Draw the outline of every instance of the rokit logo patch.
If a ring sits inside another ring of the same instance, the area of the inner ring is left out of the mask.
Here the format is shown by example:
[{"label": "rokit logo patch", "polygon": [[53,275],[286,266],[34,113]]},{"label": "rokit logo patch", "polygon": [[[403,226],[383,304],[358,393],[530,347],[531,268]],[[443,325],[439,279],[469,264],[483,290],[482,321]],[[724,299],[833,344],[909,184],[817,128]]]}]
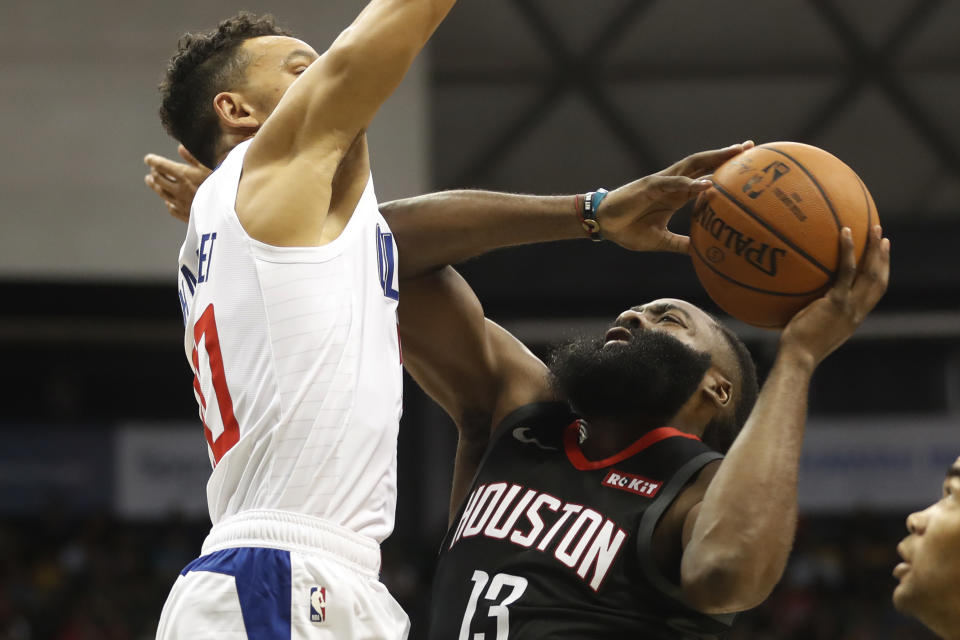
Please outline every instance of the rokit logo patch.
[{"label": "rokit logo patch", "polygon": [[630,492],[644,497],[651,498],[655,497],[662,486],[661,482],[656,481],[637,475],[621,471],[612,468],[603,479],[602,485]]}]

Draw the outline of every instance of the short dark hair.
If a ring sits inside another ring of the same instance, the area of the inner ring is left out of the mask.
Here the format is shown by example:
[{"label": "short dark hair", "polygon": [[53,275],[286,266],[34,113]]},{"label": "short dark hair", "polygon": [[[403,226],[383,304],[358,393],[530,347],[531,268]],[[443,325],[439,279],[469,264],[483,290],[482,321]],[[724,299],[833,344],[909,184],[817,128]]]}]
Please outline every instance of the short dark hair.
[{"label": "short dark hair", "polygon": [[704,443],[719,452],[726,453],[746,422],[757,400],[759,393],[759,386],[755,363],[748,348],[734,332],[717,319],[713,318],[718,329],[735,356],[739,381],[735,393],[737,399],[732,412],[724,412],[717,416],[707,425],[702,438]]},{"label": "short dark hair", "polygon": [[216,162],[220,134],[216,114],[212,106],[213,99],[219,92],[231,89],[240,80],[249,60],[240,53],[240,48],[247,39],[269,35],[292,35],[277,25],[272,15],[258,15],[247,12],[242,12],[221,22],[215,29],[201,33],[188,33],[179,39],[177,52],[171,59],[160,87],[162,100],[159,111],[162,123],[167,132],[181,143],[202,163],[212,169]]}]

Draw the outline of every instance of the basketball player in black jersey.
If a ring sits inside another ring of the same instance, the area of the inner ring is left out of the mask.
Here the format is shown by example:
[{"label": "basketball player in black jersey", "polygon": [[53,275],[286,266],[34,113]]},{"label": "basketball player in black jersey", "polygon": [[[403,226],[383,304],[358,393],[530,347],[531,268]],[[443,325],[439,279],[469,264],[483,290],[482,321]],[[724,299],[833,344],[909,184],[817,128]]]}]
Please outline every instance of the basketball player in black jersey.
[{"label": "basketball player in black jersey", "polygon": [[[795,316],[783,330],[775,363],[758,397],[748,353],[726,328],[700,309],[681,300],[656,300],[625,310],[603,335],[561,348],[546,365],[503,329],[484,317],[482,307],[467,283],[448,266],[405,281],[400,320],[408,372],[455,420],[461,432],[452,498],[452,523],[441,547],[433,588],[430,639],[641,638],[662,639],[723,637],[733,614],[761,604],[781,577],[792,545],[797,513],[796,485],[810,378],[820,361],[847,340],[884,293],[889,273],[889,243],[875,226],[858,270],[849,228],[841,233],[841,266],[834,287]],[[652,179],[638,197],[635,183],[609,194],[598,211],[599,225],[608,237],[633,248],[655,247],[678,201],[654,193]],[[390,219],[402,256],[413,254],[427,210],[395,205]],[[482,228],[482,211],[474,211],[464,224],[476,231]],[[453,233],[431,232],[433,243],[458,242]],[[503,228],[533,219],[517,214],[501,220]],[[488,232],[507,245],[511,229]],[[649,278],[638,262],[637,281]]]},{"label": "basketball player in black jersey", "polygon": [[[818,364],[850,336],[883,294],[889,273],[889,243],[875,227],[858,270],[848,229],[842,233],[842,266],[833,289],[802,311],[784,328],[775,365],[754,404],[752,362],[739,340],[707,313],[681,300],[658,300],[625,310],[602,336],[563,347],[547,366],[502,328],[485,318],[479,300],[450,265],[501,246],[584,236],[570,203],[583,208],[584,197],[537,197],[477,192],[445,192],[382,205],[399,245],[403,293],[399,313],[406,367],[425,390],[452,416],[460,431],[451,501],[451,526],[440,550],[432,608],[430,638],[713,638],[729,629],[730,614],[762,603],[782,574],[792,543],[796,517],[796,482],[809,379]],[[702,178],[727,159],[749,147],[750,143],[692,155],[663,171],[609,192],[596,214],[602,234],[629,249],[686,252],[689,240],[666,229],[674,210],[710,184]],[[152,157],[151,172],[174,172]],[[154,187],[167,201],[183,197]]]},{"label": "basketball player in black jersey", "polygon": [[[888,243],[875,228],[859,275],[848,231],[843,236],[843,267],[834,289],[803,311],[784,329],[776,362],[751,412],[751,367],[728,332],[704,311],[680,300],[659,300],[625,310],[601,338],[560,349],[548,368],[501,328],[482,318],[482,310],[466,283],[449,268],[426,277],[430,282],[407,284],[402,326],[419,328],[404,333],[408,369],[461,426],[452,525],[443,543],[435,579],[430,638],[539,638],[720,638],[732,622],[730,615],[762,603],[780,578],[792,544],[796,518],[796,482],[810,376],[817,364],[848,337],[884,292],[888,271]],[[464,475],[485,437],[484,424],[493,430],[473,481]],[[704,441],[724,449],[736,436],[723,461]],[[460,356],[444,359],[436,350],[455,350]]]}]

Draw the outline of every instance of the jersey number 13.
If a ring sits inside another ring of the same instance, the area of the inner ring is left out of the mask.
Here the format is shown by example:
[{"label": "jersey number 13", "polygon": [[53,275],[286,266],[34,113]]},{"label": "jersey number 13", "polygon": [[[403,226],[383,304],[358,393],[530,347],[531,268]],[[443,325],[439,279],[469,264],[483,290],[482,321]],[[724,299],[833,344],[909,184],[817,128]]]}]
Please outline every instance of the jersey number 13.
[{"label": "jersey number 13", "polygon": [[[509,606],[521,597],[528,585],[527,578],[502,573],[494,575],[492,581],[485,571],[475,570],[471,579],[474,584],[464,615],[460,630],[459,640],[494,640],[487,637],[485,633],[470,633],[470,628],[477,614],[478,606],[487,606],[487,616],[496,619],[496,633],[495,640],[509,640]],[[483,594],[483,604],[479,601]],[[505,586],[510,591],[505,591]]]}]

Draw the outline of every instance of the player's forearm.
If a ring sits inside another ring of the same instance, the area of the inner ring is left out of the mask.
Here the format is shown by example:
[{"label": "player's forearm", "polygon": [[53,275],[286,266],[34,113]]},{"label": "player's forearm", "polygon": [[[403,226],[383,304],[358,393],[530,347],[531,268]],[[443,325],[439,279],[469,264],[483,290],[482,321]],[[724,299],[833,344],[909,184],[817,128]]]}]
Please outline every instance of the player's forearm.
[{"label": "player's forearm", "polygon": [[782,575],[792,546],[797,516],[797,477],[807,410],[807,394],[814,363],[796,352],[781,350],[751,416],[720,466],[704,497],[690,540],[683,554],[681,572],[685,588],[692,600],[705,610],[716,612],[740,611],[757,605],[767,597]]},{"label": "player's forearm", "polygon": [[[358,65],[361,70],[377,66],[388,67],[397,64],[396,58],[412,58],[423,47],[452,8],[457,0],[371,0],[355,20],[334,42],[330,50],[346,49],[359,55],[351,56],[347,64]],[[404,67],[410,63],[400,63]]]},{"label": "player's forearm", "polygon": [[282,118],[273,115],[272,135],[282,150],[293,149],[298,153],[313,152],[322,160],[343,152],[360,131],[366,129],[384,102],[398,87],[414,60],[452,7],[456,0],[371,0],[350,26],[341,33],[326,52],[304,72],[285,95],[279,111]]},{"label": "player's forearm", "polygon": [[578,204],[582,207],[582,200],[571,196],[535,196],[464,190],[436,193],[382,204],[381,210],[395,235],[400,255],[400,277],[408,278],[451,264],[455,264],[497,248],[539,242],[587,237],[578,218]]}]

